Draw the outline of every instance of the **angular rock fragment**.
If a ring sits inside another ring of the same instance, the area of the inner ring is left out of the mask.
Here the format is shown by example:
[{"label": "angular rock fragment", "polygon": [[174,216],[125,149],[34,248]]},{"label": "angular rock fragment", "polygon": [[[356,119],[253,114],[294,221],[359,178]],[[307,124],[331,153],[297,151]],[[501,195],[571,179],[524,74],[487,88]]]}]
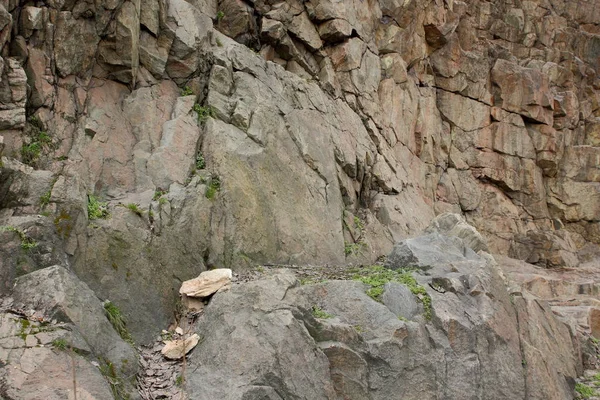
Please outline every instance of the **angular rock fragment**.
[{"label": "angular rock fragment", "polygon": [[186,354],[190,352],[198,343],[200,339],[199,334],[193,334],[193,335],[183,340],[165,341],[165,347],[161,351],[164,357],[175,360],[183,358]]},{"label": "angular rock fragment", "polygon": [[206,271],[202,273],[196,278],[183,282],[179,292],[181,294],[190,297],[206,297],[216,292],[230,283],[232,276],[232,271],[229,269],[214,269],[216,270]]}]

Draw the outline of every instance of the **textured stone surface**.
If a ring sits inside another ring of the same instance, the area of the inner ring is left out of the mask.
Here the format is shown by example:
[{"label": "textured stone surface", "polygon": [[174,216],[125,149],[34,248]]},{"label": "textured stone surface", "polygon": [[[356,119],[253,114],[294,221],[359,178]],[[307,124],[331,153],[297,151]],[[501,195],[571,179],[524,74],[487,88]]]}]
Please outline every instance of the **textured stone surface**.
[{"label": "textured stone surface", "polygon": [[[49,325],[41,326],[38,322],[16,317],[9,313],[1,312],[0,317],[0,368],[0,388],[3,397],[18,399],[33,399],[43,397],[50,400],[56,400],[74,397],[74,391],[77,390],[77,398],[84,398],[92,400],[102,400],[112,398],[112,393],[109,384],[102,375],[99,369],[82,355],[89,352],[84,340],[66,327]],[[69,347],[64,349],[55,348],[53,340],[61,340]],[[78,353],[74,353],[68,348],[77,349]]]},{"label": "textured stone surface", "polygon": [[196,278],[183,282],[181,287],[179,293],[188,297],[206,297],[216,292],[231,282],[232,272],[230,269],[214,269],[216,270],[206,271],[202,273]]},{"label": "textured stone surface", "polygon": [[25,275],[17,280],[13,293],[15,303],[21,305],[26,308],[35,310],[38,315],[50,320],[53,318],[74,324],[96,356],[105,358],[122,369],[126,375],[136,372],[138,367],[134,349],[119,336],[106,317],[101,303],[90,289],[75,276],[64,268],[59,266],[53,266]]},{"label": "textured stone surface", "polygon": [[[581,268],[600,254],[598,149],[599,131],[597,7],[591,2],[484,2],[329,1],[144,0],[73,2],[51,0],[34,4],[9,1],[0,5],[0,122],[5,167],[0,168],[0,226],[16,226],[39,245],[23,250],[18,234],[1,233],[2,290],[7,292],[16,277],[55,264],[68,265],[100,297],[117,303],[130,322],[135,340],[147,342],[172,319],[181,283],[213,267],[243,268],[258,263],[329,264],[370,263],[389,253],[395,243],[422,232],[439,213],[459,213],[482,234],[482,241],[460,222],[439,225],[438,231],[465,239],[467,247],[509,255],[547,267]],[[89,194],[109,203],[110,219],[89,221],[86,208]],[[338,388],[360,380],[365,370],[348,371],[340,361],[332,371]],[[333,359],[352,360],[356,351],[339,346],[327,351]],[[252,396],[277,396],[275,389],[259,384]],[[583,309],[571,312],[577,321],[588,320]],[[359,384],[353,395],[364,398],[367,386]],[[473,368],[469,354],[458,368]],[[552,386],[558,395],[566,395],[564,387]],[[140,213],[130,211],[128,204],[139,204]],[[459,291],[459,283],[450,279],[448,285]],[[536,308],[536,302],[528,300],[523,307]]]},{"label": "textured stone surface", "polygon": [[[526,293],[514,294],[511,300],[500,272],[492,258],[475,256],[473,260],[457,263],[440,262],[426,275],[416,275],[417,280],[424,285],[432,301],[433,318],[429,321],[422,317],[423,309],[407,288],[399,284],[387,285],[383,298],[386,306],[366,296],[367,286],[359,282],[337,281],[299,286],[291,271],[275,270],[260,280],[234,285],[230,291],[216,294],[196,326],[196,331],[205,337],[190,356],[191,372],[186,374],[188,394],[196,398],[208,398],[225,395],[222,386],[209,383],[220,379],[235,380],[226,393],[232,396],[278,393],[280,397],[349,398],[389,399],[400,394],[405,397],[434,398],[441,396],[458,398],[472,392],[474,398],[571,398],[573,379],[582,367],[568,327],[557,319],[547,305]],[[312,314],[316,307],[328,314],[328,318],[315,318]],[[399,320],[394,304],[401,305],[405,320]],[[217,338],[231,330],[228,344]],[[310,359],[310,363],[298,362],[297,357]],[[545,358],[546,352],[552,352],[553,357]],[[476,396],[478,387],[486,389]]]}]

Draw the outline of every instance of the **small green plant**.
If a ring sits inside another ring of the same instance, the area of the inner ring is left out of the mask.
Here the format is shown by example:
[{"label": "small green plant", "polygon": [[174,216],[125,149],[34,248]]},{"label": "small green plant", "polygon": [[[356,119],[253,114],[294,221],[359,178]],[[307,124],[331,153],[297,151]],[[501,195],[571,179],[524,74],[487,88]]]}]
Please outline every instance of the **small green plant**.
[{"label": "small green plant", "polygon": [[181,387],[183,385],[184,381],[184,376],[180,374],[180,375],[177,376],[175,382],[176,386]]},{"label": "small green plant", "polygon": [[221,38],[216,38],[216,43],[218,47],[223,47],[223,44],[221,40],[219,39]]},{"label": "small green plant", "polygon": [[154,193],[153,198],[152,200],[155,201],[159,200],[161,197],[168,193],[168,190],[164,190],[161,188],[157,188]]},{"label": "small green plant", "polygon": [[212,200],[215,196],[218,191],[220,190],[221,186],[220,178],[216,175],[211,177],[209,181],[207,183],[207,188],[205,192],[205,197]]},{"label": "small green plant", "polygon": [[51,196],[51,189],[50,189],[40,197],[40,203],[42,207],[43,207],[49,204]]},{"label": "small green plant", "polygon": [[352,242],[344,241],[344,252],[347,257],[361,254],[362,252],[367,246],[363,239],[364,231],[364,222],[357,216],[353,216],[353,223],[354,227],[352,228],[346,223],[345,214],[345,210],[342,214],[342,219],[344,226],[348,231],[352,237],[353,241]]},{"label": "small green plant", "polygon": [[218,11],[216,15],[217,24],[218,23],[220,23],[222,21],[225,16],[224,12],[222,11]]},{"label": "small green plant", "polygon": [[88,219],[90,220],[101,219],[105,219],[109,217],[108,208],[108,202],[101,202],[94,196],[88,193],[88,202],[87,206],[88,214]]},{"label": "small green plant", "polygon": [[126,327],[126,321],[119,308],[113,303],[107,300],[104,304],[104,309],[107,317],[109,321],[120,336],[124,340],[133,345],[133,340],[131,336]]},{"label": "small green plant", "polygon": [[41,154],[42,147],[40,143],[36,142],[31,142],[31,143],[23,145],[21,149],[21,154],[23,163],[30,165],[36,162],[39,158]]},{"label": "small green plant", "polygon": [[195,166],[197,170],[201,170],[205,168],[206,166],[204,157],[202,153],[200,152],[198,152],[196,156],[196,159]]},{"label": "small green plant", "polygon": [[192,110],[197,113],[198,117],[198,122],[200,123],[204,123],[210,118],[215,118],[216,114],[215,109],[211,106],[201,106],[201,105],[197,103],[193,106]]},{"label": "small green plant", "polygon": [[189,96],[194,94],[192,89],[188,86],[185,86],[185,87],[181,89],[181,96]]},{"label": "small green plant", "polygon": [[52,139],[48,133],[43,130],[43,126],[40,120],[37,117],[33,116],[28,119],[30,129],[31,129],[29,136],[29,143],[22,144],[21,155],[23,163],[33,166],[37,165],[43,151],[50,149],[52,143]]},{"label": "small green plant", "polygon": [[18,235],[21,242],[21,248],[24,250],[29,250],[37,247],[38,243],[26,234],[21,230],[13,226],[0,226],[0,231],[7,231],[16,233]]},{"label": "small green plant", "polygon": [[63,351],[67,350],[69,347],[69,346],[66,340],[62,338],[57,338],[52,341],[51,344],[55,349]]},{"label": "small green plant", "polygon": [[124,382],[120,375],[117,372],[114,364],[107,360],[104,360],[104,364],[99,367],[102,374],[106,379],[110,386],[112,394],[114,399],[119,400],[129,400],[130,396],[125,387]]},{"label": "small green plant", "polygon": [[140,207],[140,205],[136,203],[128,203],[126,206],[127,210],[128,209],[139,216],[143,216],[144,212]]},{"label": "small green plant", "polygon": [[333,315],[330,314],[321,309],[320,307],[315,305],[315,306],[312,307],[312,313],[313,317],[321,319],[326,319],[333,318]]},{"label": "small green plant", "polygon": [[592,397],[596,394],[596,391],[591,387],[582,383],[576,383],[575,388],[575,390],[578,394],[580,398],[584,399],[588,399]]},{"label": "small green plant", "polygon": [[376,301],[381,302],[381,297],[383,293],[385,284],[389,282],[395,282],[400,283],[408,287],[411,291],[423,305],[425,319],[430,320],[432,316],[431,299],[427,293],[425,288],[418,283],[410,270],[391,270],[381,266],[372,266],[365,268],[353,276],[353,279],[364,283],[370,286],[366,293]]},{"label": "small green plant", "polygon": [[356,228],[360,231],[362,232],[364,229],[364,224],[362,220],[357,216],[354,216],[354,219],[353,219],[355,227]]},{"label": "small green plant", "polygon": [[363,242],[359,242],[353,243],[349,242],[345,242],[344,249],[345,255],[348,256],[357,255],[361,253],[362,251],[366,246],[367,245]]},{"label": "small green plant", "polygon": [[168,203],[168,199],[165,197],[160,197],[158,201],[161,206],[166,204]]}]

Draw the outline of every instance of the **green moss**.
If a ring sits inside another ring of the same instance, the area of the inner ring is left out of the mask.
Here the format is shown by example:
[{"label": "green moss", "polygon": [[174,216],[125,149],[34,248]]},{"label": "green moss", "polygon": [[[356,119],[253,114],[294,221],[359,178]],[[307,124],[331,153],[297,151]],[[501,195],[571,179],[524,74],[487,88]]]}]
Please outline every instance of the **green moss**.
[{"label": "green moss", "polygon": [[71,232],[73,228],[72,217],[68,213],[68,212],[63,209],[61,209],[58,215],[54,220],[54,225],[57,233],[65,239],[69,237]]},{"label": "green moss", "polygon": [[20,319],[20,324],[21,326],[18,335],[21,339],[25,340],[29,332],[31,324],[29,320],[25,319]]},{"label": "green moss", "polygon": [[333,318],[333,315],[330,314],[321,309],[320,307],[315,305],[315,306],[312,307],[312,313],[313,317],[322,319],[326,319]]},{"label": "green moss", "polygon": [[88,203],[87,207],[88,211],[88,216],[89,220],[101,219],[105,219],[109,217],[108,206],[108,202],[100,202],[94,195],[88,194]]},{"label": "green moss", "polygon": [[419,285],[410,270],[391,270],[381,266],[373,266],[364,268],[359,272],[353,276],[353,279],[364,283],[372,287],[367,290],[367,294],[376,301],[381,302],[381,297],[384,291],[384,285],[389,282],[398,282],[408,287],[411,291],[423,305],[424,309],[424,315],[427,320],[430,320],[432,316],[431,299],[427,293],[425,287]]},{"label": "green moss", "polygon": [[220,23],[225,16],[224,12],[222,11],[218,11],[216,15],[217,24],[218,23]]},{"label": "green moss", "polygon": [[575,390],[578,394],[580,399],[588,399],[596,395],[596,393],[595,389],[589,386],[582,383],[576,383],[575,388]]}]

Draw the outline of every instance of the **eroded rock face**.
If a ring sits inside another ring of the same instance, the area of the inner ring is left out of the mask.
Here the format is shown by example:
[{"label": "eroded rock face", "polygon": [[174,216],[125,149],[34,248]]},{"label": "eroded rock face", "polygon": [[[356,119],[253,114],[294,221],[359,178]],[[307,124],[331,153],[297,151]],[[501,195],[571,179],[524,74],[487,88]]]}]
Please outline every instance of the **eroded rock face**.
[{"label": "eroded rock face", "polygon": [[124,374],[129,375],[136,372],[138,368],[136,354],[132,346],[125,342],[114,329],[106,317],[101,303],[90,289],[65,268],[58,266],[53,266],[26,275],[18,279],[13,292],[14,304],[21,308],[36,311],[37,316],[49,320],[55,319],[70,323],[77,327],[78,332],[88,344],[92,352],[99,357],[103,357],[120,368]]},{"label": "eroded rock face", "polygon": [[[424,230],[439,213],[459,213],[481,233],[488,250],[552,267],[577,267],[590,247],[599,246],[600,182],[598,172],[598,32],[593,5],[570,0],[550,8],[538,1],[519,4],[473,0],[467,2],[335,1],[169,1],[129,0],[121,2],[51,2],[20,7],[14,2],[0,6],[0,125],[4,157],[28,162],[36,171],[21,170],[8,160],[0,172],[0,225],[27,227],[42,214],[45,228],[30,232],[48,257],[17,253],[1,263],[8,265],[7,280],[68,258],[76,274],[101,297],[113,300],[133,322],[135,338],[145,341],[171,318],[180,284],[210,267],[239,268],[257,263],[338,264],[371,262],[389,253],[395,243]],[[110,220],[86,220],[89,194],[109,203]],[[27,259],[26,270],[17,269],[17,258]],[[121,206],[139,203],[140,214]],[[20,184],[25,178],[41,185]]]},{"label": "eroded rock face", "polygon": [[[41,397],[42,393],[44,398],[56,400],[72,397],[76,389],[77,396],[95,400],[112,399],[112,393],[109,384],[102,375],[99,369],[90,362],[85,356],[90,350],[83,338],[77,333],[63,327],[33,322],[23,317],[19,318],[10,313],[2,312],[0,316],[0,378],[0,393],[7,398],[21,399]],[[72,371],[76,371],[74,384]]]}]

